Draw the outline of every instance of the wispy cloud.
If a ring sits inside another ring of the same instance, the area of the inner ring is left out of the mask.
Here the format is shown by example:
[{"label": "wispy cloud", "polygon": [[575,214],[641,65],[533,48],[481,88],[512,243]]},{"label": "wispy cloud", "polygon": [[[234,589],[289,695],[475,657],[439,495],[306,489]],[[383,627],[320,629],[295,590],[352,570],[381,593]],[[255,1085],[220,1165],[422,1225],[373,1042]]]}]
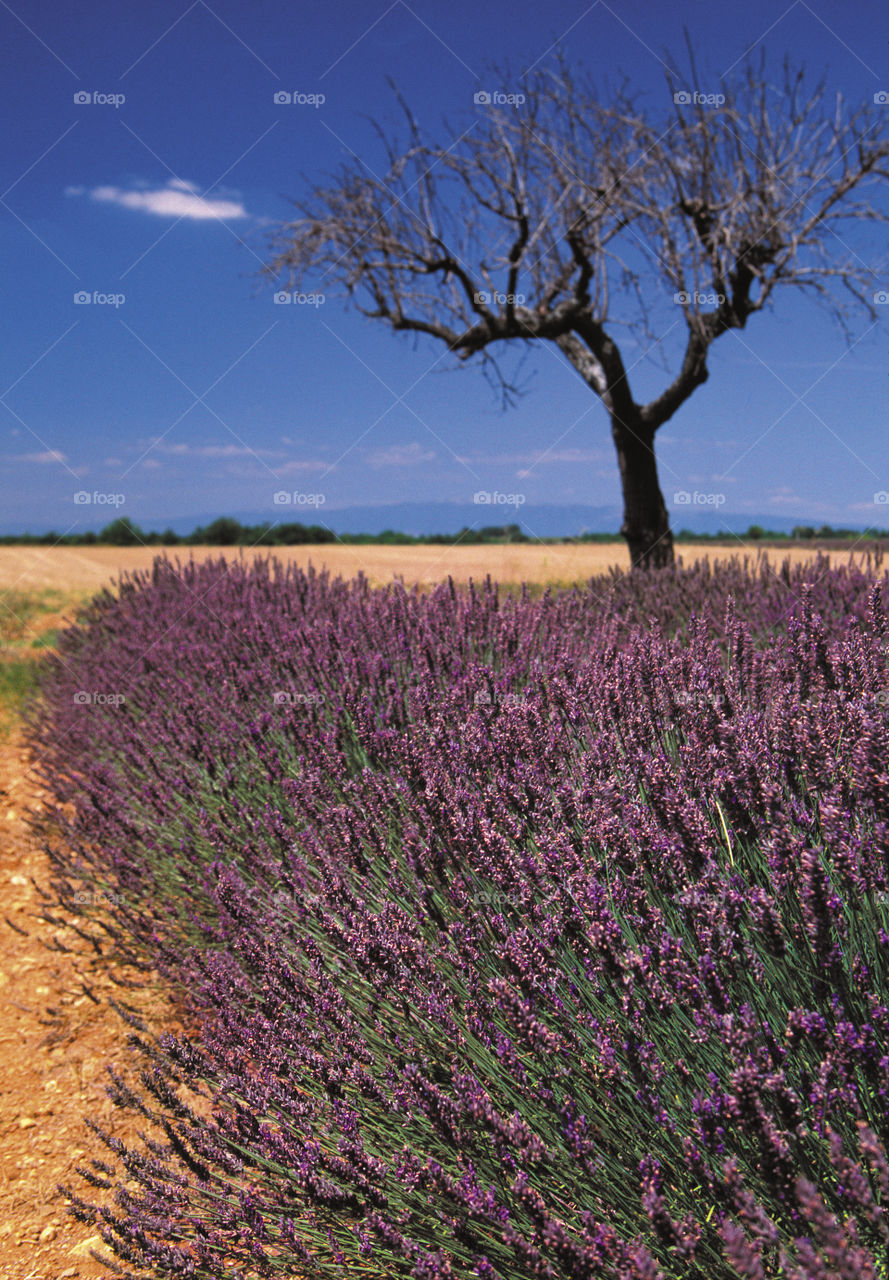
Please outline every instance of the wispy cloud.
[{"label": "wispy cloud", "polygon": [[254,456],[280,456],[274,451],[232,444],[218,445],[195,445],[187,443],[169,443],[161,441],[155,444],[155,450],[160,453],[175,456],[219,458]]},{"label": "wispy cloud", "polygon": [[243,219],[249,216],[241,200],[216,196],[202,197],[196,184],[173,178],[164,187],[129,189],[111,185],[95,187],[88,191],[83,186],[68,186],[66,194],[76,196],[87,194],[92,200],[168,218],[185,218],[198,221]]},{"label": "wispy cloud", "polygon": [[[546,464],[564,464],[577,465],[601,461],[605,455],[602,450],[574,448],[565,449],[538,450],[530,452],[490,454],[475,454],[458,457],[457,461],[482,465],[496,465],[500,466],[529,465],[536,467]],[[526,474],[518,471],[519,475]]]},{"label": "wispy cloud", "polygon": [[[252,458],[285,459],[287,451],[229,443],[221,444],[195,444],[187,442],[173,442],[160,439],[151,441],[153,453],[163,455],[168,458],[239,460]],[[318,459],[291,459],[274,463],[273,472],[276,476],[281,477],[292,474],[330,470],[330,462]],[[155,461],[155,466],[161,465]]]},{"label": "wispy cloud", "polygon": [[367,463],[374,468],[411,466],[434,460],[436,456],[435,451],[425,450],[417,441],[407,445],[394,445],[381,449],[369,452],[367,456]]},{"label": "wispy cloud", "polygon": [[774,506],[803,508],[812,511],[818,504],[807,498],[800,495],[789,486],[781,486],[769,493],[767,500],[770,506]]},{"label": "wispy cloud", "polygon": [[16,460],[30,463],[45,464],[65,464],[67,461],[67,456],[59,450],[49,450],[45,451],[16,455]]},{"label": "wispy cloud", "polygon": [[336,469],[328,462],[318,460],[292,460],[274,468],[275,475],[281,477],[289,474]]}]

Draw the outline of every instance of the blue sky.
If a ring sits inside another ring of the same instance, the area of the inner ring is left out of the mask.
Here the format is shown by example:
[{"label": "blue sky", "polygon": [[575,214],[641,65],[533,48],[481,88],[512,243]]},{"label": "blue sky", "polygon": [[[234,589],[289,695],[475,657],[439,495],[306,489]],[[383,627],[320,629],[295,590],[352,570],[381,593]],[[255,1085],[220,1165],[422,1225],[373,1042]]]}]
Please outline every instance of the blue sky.
[{"label": "blue sky", "polygon": [[[702,90],[761,43],[775,64],[786,51],[854,103],[889,88],[889,15],[877,0],[705,5],[696,0],[578,3],[330,0],[323,5],[162,0],[130,9],[115,3],[14,0],[0,9],[7,69],[0,86],[7,129],[0,179],[5,335],[0,354],[0,529],[96,529],[119,513],[151,528],[181,516],[263,511],[282,519],[281,490],[313,497],[320,517],[335,528],[337,507],[406,501],[469,503],[477,490],[523,493],[526,503],[619,504],[618,472],[604,409],[551,346],[527,350],[528,395],[505,414],[474,365],[452,372],[442,347],[393,335],[326,294],[321,306],[275,305],[271,286],[257,281],[272,227],[292,213],[291,201],[355,154],[380,171],[381,157],[368,117],[395,124],[398,117],[387,76],[395,81],[421,122],[442,137],[442,118],[464,126],[472,120],[472,93],[492,82],[490,64],[545,64],[555,41],[602,82],[625,71],[645,104],[664,110],[664,62],[688,75],[682,25],[690,30]],[[711,378],[658,434],[658,457],[668,507],[676,490],[723,493],[725,509],[834,523],[889,526],[889,512],[873,496],[889,490],[886,429],[887,327],[858,315],[852,346],[814,303],[788,293],[741,334],[724,336],[711,351]],[[663,388],[665,375],[640,349],[633,390],[641,400]],[[275,102],[281,92],[325,101]]]}]

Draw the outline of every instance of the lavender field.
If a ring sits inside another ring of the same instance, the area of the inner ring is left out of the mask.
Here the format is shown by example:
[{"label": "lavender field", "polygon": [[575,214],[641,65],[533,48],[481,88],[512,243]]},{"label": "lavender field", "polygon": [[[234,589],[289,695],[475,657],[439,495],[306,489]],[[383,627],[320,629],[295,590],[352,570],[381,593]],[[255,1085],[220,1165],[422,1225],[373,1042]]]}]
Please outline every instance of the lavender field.
[{"label": "lavender field", "polygon": [[[84,623],[61,636],[30,718],[30,738],[58,803],[49,828],[59,895],[119,955],[160,971],[177,994],[193,1035],[134,1036],[143,1091],[112,1085],[119,1106],[141,1111],[156,1135],[132,1151],[110,1136],[70,1193],[77,1213],[100,1229],[123,1275],[480,1278],[571,1277],[832,1280],[886,1277],[889,1236],[889,582],[878,558],[864,566],[723,564],[596,578],[584,591],[502,593],[492,583],[409,592],[268,563],[157,564],[95,600]],[[89,1184],[117,1187],[117,1210],[92,1209]]]}]

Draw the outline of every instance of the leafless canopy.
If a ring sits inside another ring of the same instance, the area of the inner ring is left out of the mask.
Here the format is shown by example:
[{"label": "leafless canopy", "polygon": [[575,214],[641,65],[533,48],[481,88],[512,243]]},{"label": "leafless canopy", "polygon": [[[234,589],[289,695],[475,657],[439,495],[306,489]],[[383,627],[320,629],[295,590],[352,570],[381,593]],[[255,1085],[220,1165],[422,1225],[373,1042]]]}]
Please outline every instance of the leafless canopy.
[{"label": "leafless canopy", "polygon": [[[706,378],[709,344],[769,304],[778,287],[792,285],[810,291],[848,331],[849,304],[859,304],[874,317],[875,266],[850,247],[852,224],[887,220],[874,195],[889,176],[888,106],[867,104],[850,112],[840,98],[829,104],[823,83],[809,89],[785,61],[779,84],[770,84],[764,62],[748,63],[740,77],[701,94],[668,76],[662,111],[643,113],[626,85],[605,102],[560,59],[555,69],[526,75],[503,90],[525,100],[478,104],[445,146],[427,139],[401,97],[407,135],[400,141],[379,131],[389,163],[381,175],[358,157],[297,207],[300,217],[274,233],[267,275],[291,287],[342,288],[363,313],[403,330],[439,338],[463,361],[479,354],[511,393],[489,349],[498,340],[553,340],[615,418],[655,431]],[[617,343],[607,328],[633,322],[654,341],[653,317],[682,294],[673,322],[685,323],[684,357],[662,394],[644,406],[635,404]]]}]

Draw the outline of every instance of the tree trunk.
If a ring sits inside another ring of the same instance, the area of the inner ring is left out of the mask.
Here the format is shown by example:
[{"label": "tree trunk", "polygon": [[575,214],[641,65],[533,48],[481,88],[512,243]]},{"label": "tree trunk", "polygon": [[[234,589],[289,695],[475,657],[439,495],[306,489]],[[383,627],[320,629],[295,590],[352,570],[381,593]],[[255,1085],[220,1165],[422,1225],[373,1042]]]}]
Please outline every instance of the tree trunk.
[{"label": "tree trunk", "polygon": [[646,427],[637,419],[629,422],[612,417],[612,433],[618,457],[624,504],[624,517],[621,532],[628,544],[632,567],[637,570],[671,566],[675,562],[673,541],[668,514],[659,483],[654,448],[654,431]]}]

